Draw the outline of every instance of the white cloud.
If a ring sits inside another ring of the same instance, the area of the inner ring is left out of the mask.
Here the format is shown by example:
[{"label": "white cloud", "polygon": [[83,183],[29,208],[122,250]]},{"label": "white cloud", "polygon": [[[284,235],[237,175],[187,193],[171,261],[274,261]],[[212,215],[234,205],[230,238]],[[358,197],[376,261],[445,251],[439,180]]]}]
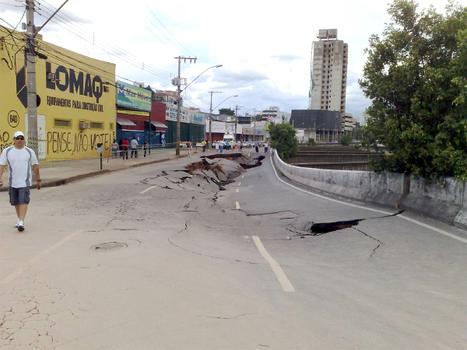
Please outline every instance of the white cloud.
[{"label": "white cloud", "polygon": [[[208,70],[204,75],[188,88],[186,99],[204,110],[209,111],[209,90],[222,90],[224,97],[238,93],[239,97],[225,102],[244,106],[242,110],[255,109],[259,110],[275,105],[285,110],[307,108],[310,71],[311,44],[320,28],[338,28],[338,37],[349,44],[349,79],[347,91],[347,109],[355,115],[360,115],[368,104],[356,82],[361,76],[365,59],[363,51],[371,34],[380,34],[389,18],[387,14],[388,0],[330,0],[323,2],[296,0],[283,1],[245,0],[222,2],[211,0],[186,1],[178,0],[155,2],[147,0],[134,0],[127,2],[104,0],[70,0],[61,11],[58,18],[51,21],[41,32],[47,41],[93,57],[117,63],[117,75],[160,88],[172,89],[170,81],[177,73],[176,55],[190,55],[199,57],[196,64],[182,64],[182,75],[190,81],[206,68],[218,64],[224,64],[222,68]],[[0,17],[16,26],[24,10],[22,3],[13,0],[2,0],[0,7]],[[37,24],[42,24],[49,13],[61,4],[64,0],[41,0],[36,19]],[[447,0],[424,0],[419,2],[424,9],[432,3],[440,10],[446,5]]]}]

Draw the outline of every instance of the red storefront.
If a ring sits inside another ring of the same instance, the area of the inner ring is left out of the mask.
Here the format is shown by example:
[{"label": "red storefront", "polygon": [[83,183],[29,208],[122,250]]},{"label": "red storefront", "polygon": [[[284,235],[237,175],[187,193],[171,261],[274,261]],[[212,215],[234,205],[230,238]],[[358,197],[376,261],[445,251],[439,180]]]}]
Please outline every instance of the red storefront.
[{"label": "red storefront", "polygon": [[151,110],[151,142],[154,144],[165,144],[166,137],[166,132],[168,128],[166,124],[166,104],[162,102],[156,101],[152,101]]},{"label": "red storefront", "polygon": [[147,133],[148,128],[145,126],[149,124],[150,113],[148,112],[133,111],[127,110],[117,110],[117,137],[119,141],[125,138],[130,140],[134,137],[137,139],[139,144],[143,144],[146,140],[148,136]]}]

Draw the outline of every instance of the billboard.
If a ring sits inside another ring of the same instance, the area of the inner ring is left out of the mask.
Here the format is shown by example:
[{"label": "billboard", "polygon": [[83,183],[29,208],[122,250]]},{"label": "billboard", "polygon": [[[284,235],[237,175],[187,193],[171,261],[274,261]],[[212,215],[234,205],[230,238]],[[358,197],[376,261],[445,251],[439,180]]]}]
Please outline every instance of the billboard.
[{"label": "billboard", "polygon": [[[36,60],[36,82],[37,94],[40,98],[40,103],[37,109],[38,141],[39,158],[55,160],[97,157],[96,144],[101,143],[109,149],[115,135],[115,120],[116,116],[115,97],[115,64],[90,58],[43,41],[37,37],[37,51],[46,56]],[[0,26],[0,37],[4,38],[3,48],[0,52],[0,120],[0,151],[12,144],[14,131],[19,130],[27,132],[28,127],[27,114],[27,96],[24,51],[22,44],[23,33],[7,31]]]},{"label": "billboard", "polygon": [[191,114],[191,123],[196,124],[204,125],[206,121],[206,114],[202,113],[203,112],[192,111]]},{"label": "billboard", "polygon": [[116,98],[117,104],[119,108],[124,108],[134,110],[144,111],[151,112],[151,102],[152,92],[144,88],[126,83],[121,81],[117,81],[117,93]]}]

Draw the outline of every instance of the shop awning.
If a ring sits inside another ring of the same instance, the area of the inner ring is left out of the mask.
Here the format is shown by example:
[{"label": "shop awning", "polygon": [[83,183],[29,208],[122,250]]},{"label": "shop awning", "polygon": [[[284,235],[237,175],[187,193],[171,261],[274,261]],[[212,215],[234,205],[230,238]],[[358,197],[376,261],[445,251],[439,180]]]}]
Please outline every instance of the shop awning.
[{"label": "shop awning", "polygon": [[134,126],[137,125],[133,122],[127,119],[123,118],[117,117],[117,123],[122,126]]},{"label": "shop awning", "polygon": [[156,121],[151,121],[151,123],[154,127],[158,128],[167,129],[168,127],[164,124],[160,122]]}]

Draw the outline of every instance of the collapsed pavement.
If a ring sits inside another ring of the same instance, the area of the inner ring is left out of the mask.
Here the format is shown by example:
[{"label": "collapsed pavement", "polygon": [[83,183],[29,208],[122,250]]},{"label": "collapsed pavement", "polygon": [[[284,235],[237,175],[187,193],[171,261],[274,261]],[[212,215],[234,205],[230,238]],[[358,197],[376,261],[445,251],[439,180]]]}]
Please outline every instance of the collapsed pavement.
[{"label": "collapsed pavement", "polygon": [[248,169],[262,165],[263,156],[250,158],[241,153],[227,153],[207,156],[202,156],[200,161],[190,163],[183,169],[169,169],[162,171],[154,177],[144,179],[141,183],[154,185],[161,188],[170,190],[177,189],[191,189],[198,188],[201,192],[208,193],[215,193],[220,190],[225,190],[225,185],[234,182],[234,180]]}]

